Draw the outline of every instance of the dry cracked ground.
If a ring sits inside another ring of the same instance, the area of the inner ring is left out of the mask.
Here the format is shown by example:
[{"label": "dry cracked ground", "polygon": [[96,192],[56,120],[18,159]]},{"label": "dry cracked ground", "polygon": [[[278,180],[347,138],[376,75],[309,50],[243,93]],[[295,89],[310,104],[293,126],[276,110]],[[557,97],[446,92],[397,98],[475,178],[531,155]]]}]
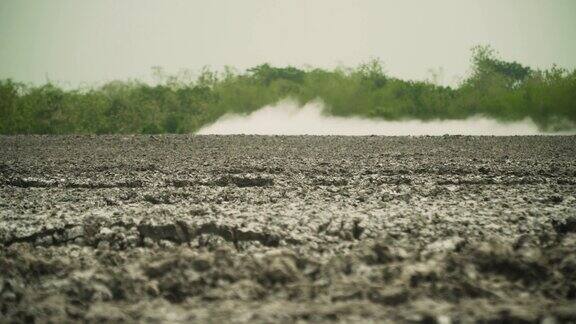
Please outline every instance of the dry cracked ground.
[{"label": "dry cracked ground", "polygon": [[297,322],[537,322],[576,322],[576,137],[338,137],[192,136],[30,136],[0,137],[0,322]]}]

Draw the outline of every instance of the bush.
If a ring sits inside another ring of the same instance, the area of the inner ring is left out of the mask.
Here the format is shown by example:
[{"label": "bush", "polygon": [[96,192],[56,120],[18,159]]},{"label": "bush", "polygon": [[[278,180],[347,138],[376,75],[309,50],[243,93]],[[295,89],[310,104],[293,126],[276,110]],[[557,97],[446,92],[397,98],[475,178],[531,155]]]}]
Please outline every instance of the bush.
[{"label": "bush", "polygon": [[338,116],[356,116],[391,120],[414,119],[460,119],[478,115],[508,121],[530,118],[543,130],[556,131],[576,128],[576,72],[554,67],[548,70],[534,70],[515,62],[507,62],[499,59],[491,48],[479,46],[472,49],[472,68],[469,77],[456,88],[444,87],[428,82],[405,81],[386,75],[380,61],[373,60],[356,68],[316,69],[302,70],[291,66],[279,68],[265,64],[249,69],[244,73],[238,73],[229,67],[221,74],[205,69],[196,79],[165,75],[156,67],[154,71],[159,83],[154,86],[135,81],[114,81],[96,88],[64,90],[53,84],[29,86],[9,80],[0,80],[0,134],[133,133],[192,133],[227,113],[246,114],[287,97],[293,98],[302,104],[320,98],[326,103],[326,113]]}]

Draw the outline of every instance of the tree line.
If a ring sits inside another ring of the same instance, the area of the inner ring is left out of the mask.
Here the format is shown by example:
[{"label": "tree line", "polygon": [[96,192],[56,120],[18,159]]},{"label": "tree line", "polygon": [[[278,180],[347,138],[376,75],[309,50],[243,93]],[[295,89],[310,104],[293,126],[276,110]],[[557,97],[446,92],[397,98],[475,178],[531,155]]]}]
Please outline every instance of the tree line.
[{"label": "tree line", "polygon": [[352,116],[390,120],[417,119],[421,120],[444,119],[462,119],[474,116],[481,116],[504,121],[513,121],[531,118],[542,130],[551,132],[576,128],[576,70],[571,71],[555,66],[546,70],[536,70],[518,63],[501,60],[492,48],[486,46],[473,47],[470,74],[456,87],[446,87],[430,81],[406,81],[387,75],[380,60],[375,59],[354,68],[317,69],[301,69],[293,67],[279,67],[263,64],[239,73],[230,68],[218,73],[205,68],[196,78],[189,79],[163,75],[161,70],[155,70],[160,80],[155,86],[139,81],[113,81],[97,87],[67,90],[52,83],[33,86],[7,79],[0,81],[0,134],[37,134],[192,133],[227,113],[246,114],[290,96],[301,104],[320,98],[326,105],[326,114],[337,116]]}]

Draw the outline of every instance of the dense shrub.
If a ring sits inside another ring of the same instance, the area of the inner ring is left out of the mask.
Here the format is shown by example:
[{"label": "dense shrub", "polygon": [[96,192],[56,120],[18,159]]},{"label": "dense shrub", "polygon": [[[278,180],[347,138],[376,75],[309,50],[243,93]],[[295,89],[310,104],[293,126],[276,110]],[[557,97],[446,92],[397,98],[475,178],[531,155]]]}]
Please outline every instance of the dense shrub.
[{"label": "dense shrub", "polygon": [[548,70],[534,70],[518,63],[500,60],[490,47],[474,47],[471,74],[457,88],[445,87],[422,81],[405,81],[386,75],[379,60],[374,60],[352,69],[338,68],[333,70],[313,69],[300,69],[293,67],[278,68],[265,64],[252,68],[243,73],[237,73],[228,67],[222,74],[205,69],[197,78],[187,80],[174,76],[164,76],[159,69],[154,70],[160,81],[154,86],[136,81],[114,81],[99,87],[66,91],[53,84],[30,86],[10,80],[0,80],[0,134],[127,133],[190,133],[228,113],[247,114],[265,105],[274,103],[289,96],[303,103],[320,98],[326,103],[326,113],[338,116],[357,116],[390,120],[413,119],[460,119],[478,115],[508,121],[532,118],[542,130],[555,131],[576,128],[576,72],[554,67]]}]

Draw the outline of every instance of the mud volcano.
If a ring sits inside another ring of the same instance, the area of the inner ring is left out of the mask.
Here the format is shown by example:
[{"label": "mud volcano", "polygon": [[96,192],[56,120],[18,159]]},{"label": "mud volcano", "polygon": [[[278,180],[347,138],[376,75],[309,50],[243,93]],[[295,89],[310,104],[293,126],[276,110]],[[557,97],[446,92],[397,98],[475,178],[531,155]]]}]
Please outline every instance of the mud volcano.
[{"label": "mud volcano", "polygon": [[463,321],[554,322],[576,321],[576,137],[374,137],[156,136],[18,136],[0,138],[0,322],[92,321],[143,322],[231,322],[416,321],[446,323]]}]

